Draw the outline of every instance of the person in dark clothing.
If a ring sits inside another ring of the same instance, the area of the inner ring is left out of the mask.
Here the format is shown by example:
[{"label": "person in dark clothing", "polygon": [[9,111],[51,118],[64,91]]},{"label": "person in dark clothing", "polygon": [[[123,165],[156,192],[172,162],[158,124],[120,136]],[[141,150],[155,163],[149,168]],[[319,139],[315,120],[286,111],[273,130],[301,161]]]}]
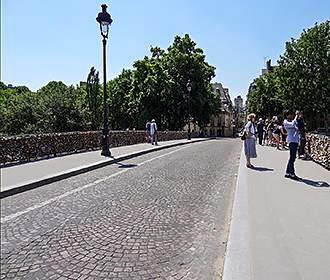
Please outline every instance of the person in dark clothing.
[{"label": "person in dark clothing", "polygon": [[257,130],[259,142],[259,145],[263,145],[263,141],[264,127],[264,123],[262,118],[260,118],[257,124]]},{"label": "person in dark clothing", "polygon": [[296,114],[297,116],[298,114],[297,125],[300,137],[300,141],[298,151],[298,158],[305,157],[306,136],[305,125],[302,112],[297,111]]}]

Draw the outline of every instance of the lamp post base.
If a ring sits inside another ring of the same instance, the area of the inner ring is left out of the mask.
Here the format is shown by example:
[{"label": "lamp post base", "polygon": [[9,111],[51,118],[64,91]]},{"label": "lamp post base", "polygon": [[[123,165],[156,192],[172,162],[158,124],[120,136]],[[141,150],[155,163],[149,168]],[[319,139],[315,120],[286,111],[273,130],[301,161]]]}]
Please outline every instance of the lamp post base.
[{"label": "lamp post base", "polygon": [[111,153],[109,147],[109,137],[107,132],[105,131],[103,131],[102,140],[102,150],[101,155],[107,157],[111,157]]},{"label": "lamp post base", "polygon": [[190,130],[188,130],[187,139],[187,140],[191,140],[191,134]]},{"label": "lamp post base", "polygon": [[111,157],[111,153],[109,149],[107,150],[102,150],[101,155],[107,157]]}]

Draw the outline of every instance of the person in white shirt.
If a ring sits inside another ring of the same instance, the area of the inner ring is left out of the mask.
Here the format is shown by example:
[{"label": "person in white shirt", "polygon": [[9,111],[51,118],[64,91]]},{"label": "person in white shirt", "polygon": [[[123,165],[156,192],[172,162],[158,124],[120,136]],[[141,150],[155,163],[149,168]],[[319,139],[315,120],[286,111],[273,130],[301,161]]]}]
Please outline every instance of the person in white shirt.
[{"label": "person in white shirt", "polygon": [[152,140],[152,144],[153,146],[155,142],[155,145],[158,145],[157,140],[157,125],[155,121],[155,119],[152,119],[152,120],[150,128],[150,133]]},{"label": "person in white shirt", "polygon": [[255,125],[256,115],[254,114],[249,114],[247,118],[248,118],[248,122],[245,127],[245,130],[246,138],[244,141],[244,147],[246,158],[246,165],[249,169],[254,167],[251,163],[250,159],[252,158],[256,158],[257,157],[256,148],[256,132]]}]

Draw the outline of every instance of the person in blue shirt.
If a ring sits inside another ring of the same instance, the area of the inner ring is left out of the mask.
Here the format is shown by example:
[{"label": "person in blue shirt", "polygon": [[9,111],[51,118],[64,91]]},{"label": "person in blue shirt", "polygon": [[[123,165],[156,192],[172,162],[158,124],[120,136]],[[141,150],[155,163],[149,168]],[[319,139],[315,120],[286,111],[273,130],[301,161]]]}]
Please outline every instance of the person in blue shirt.
[{"label": "person in blue shirt", "polygon": [[292,121],[292,113],[288,111],[284,111],[284,117],[285,119],[283,125],[287,132],[287,141],[289,144],[290,155],[289,160],[287,166],[285,177],[288,178],[295,180],[300,180],[300,179],[295,173],[294,163],[296,159],[297,152],[299,141],[299,132],[297,120],[298,118],[298,113]]}]

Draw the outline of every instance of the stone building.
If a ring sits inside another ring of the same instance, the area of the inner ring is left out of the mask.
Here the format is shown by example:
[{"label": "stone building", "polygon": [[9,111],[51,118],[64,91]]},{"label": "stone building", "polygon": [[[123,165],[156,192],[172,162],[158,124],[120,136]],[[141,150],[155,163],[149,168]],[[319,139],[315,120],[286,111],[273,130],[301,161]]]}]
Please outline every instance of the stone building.
[{"label": "stone building", "polygon": [[245,109],[243,103],[243,98],[239,95],[238,97],[234,99],[234,106],[233,115],[234,125],[233,123],[234,128],[234,132],[236,133],[242,129],[245,123]]},{"label": "stone building", "polygon": [[219,93],[221,100],[220,104],[221,108],[219,108],[219,113],[211,117],[210,122],[205,129],[206,136],[218,136],[233,137],[233,105],[229,93],[229,89],[223,87],[221,83],[213,83],[212,86],[213,91]]}]

